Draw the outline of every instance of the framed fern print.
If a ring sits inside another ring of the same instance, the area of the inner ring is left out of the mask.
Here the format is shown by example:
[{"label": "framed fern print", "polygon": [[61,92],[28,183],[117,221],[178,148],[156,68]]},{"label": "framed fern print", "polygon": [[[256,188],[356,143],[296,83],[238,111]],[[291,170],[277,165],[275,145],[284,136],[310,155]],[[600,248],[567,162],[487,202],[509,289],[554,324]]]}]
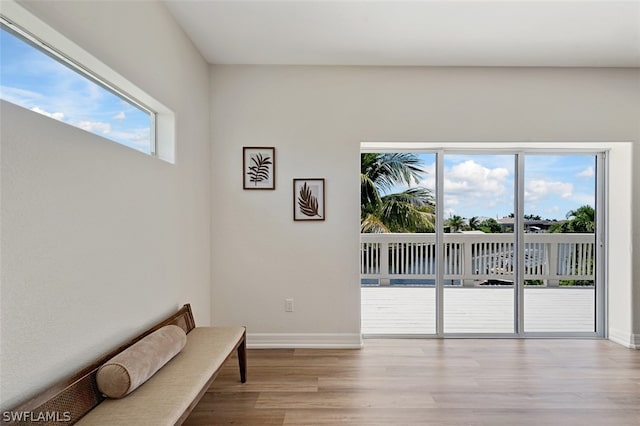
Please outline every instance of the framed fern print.
[{"label": "framed fern print", "polygon": [[275,190],[275,147],[243,147],[243,189],[250,189]]},{"label": "framed fern print", "polygon": [[293,197],[294,221],[321,220],[325,220],[325,179],[321,178],[314,178],[312,179],[293,179]]}]

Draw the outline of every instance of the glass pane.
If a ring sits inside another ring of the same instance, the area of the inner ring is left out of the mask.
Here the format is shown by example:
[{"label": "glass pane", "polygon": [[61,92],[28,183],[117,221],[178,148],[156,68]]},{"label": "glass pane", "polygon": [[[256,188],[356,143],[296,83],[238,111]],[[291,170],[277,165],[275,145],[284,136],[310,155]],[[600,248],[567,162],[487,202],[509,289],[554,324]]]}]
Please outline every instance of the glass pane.
[{"label": "glass pane", "polygon": [[0,98],[30,110],[119,143],[150,155],[153,149],[150,130],[151,120],[150,114],[91,80],[13,33],[1,28],[0,33]]},{"label": "glass pane", "polygon": [[595,186],[595,155],[526,155],[525,160],[525,250],[526,258],[524,300],[524,332],[595,332]]},{"label": "glass pane", "polygon": [[[436,334],[435,259],[435,154],[388,153],[367,153],[361,155],[361,262],[362,334]],[[408,174],[393,172],[404,169]],[[409,180],[401,176],[412,176]]]},{"label": "glass pane", "polygon": [[444,257],[444,333],[514,333],[514,216],[514,155],[444,155],[444,208],[445,212]]}]

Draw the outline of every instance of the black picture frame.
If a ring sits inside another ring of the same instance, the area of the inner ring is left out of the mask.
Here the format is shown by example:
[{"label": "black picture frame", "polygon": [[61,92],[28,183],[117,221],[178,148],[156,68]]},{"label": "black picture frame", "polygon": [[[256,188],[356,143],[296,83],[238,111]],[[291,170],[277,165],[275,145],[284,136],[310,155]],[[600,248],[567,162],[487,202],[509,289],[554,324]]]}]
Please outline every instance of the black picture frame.
[{"label": "black picture frame", "polygon": [[276,186],[275,147],[243,147],[243,189],[248,190],[275,190]]}]

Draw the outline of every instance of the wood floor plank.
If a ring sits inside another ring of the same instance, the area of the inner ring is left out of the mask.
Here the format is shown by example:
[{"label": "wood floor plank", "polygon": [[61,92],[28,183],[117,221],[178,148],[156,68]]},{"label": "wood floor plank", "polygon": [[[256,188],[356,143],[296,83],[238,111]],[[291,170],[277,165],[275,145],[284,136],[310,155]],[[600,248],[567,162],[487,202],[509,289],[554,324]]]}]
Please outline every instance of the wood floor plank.
[{"label": "wood floor plank", "polygon": [[456,410],[436,408],[437,409],[410,409],[389,411],[384,409],[348,410],[291,410],[286,413],[284,425],[346,425],[379,426],[397,425],[408,426],[537,426],[545,425],[560,426],[638,426],[637,420],[632,420],[640,415],[640,410],[633,410],[622,412],[610,410],[589,410],[579,413],[572,409],[522,410],[464,409]]},{"label": "wood floor plank", "polygon": [[186,426],[239,425],[488,425],[634,426],[640,426],[640,353],[603,340],[429,339],[366,339],[362,350],[248,350],[248,381],[244,385],[239,382],[236,357],[230,358],[211,387],[186,422]]},{"label": "wood floor plank", "polygon": [[320,408],[325,409],[348,408],[384,408],[388,409],[409,408],[421,408],[436,407],[435,401],[429,393],[389,392],[382,390],[375,391],[350,392],[342,391],[329,391],[314,393],[280,393],[262,394],[256,404],[256,409],[265,408],[272,409],[276,408],[295,409],[315,409]]}]

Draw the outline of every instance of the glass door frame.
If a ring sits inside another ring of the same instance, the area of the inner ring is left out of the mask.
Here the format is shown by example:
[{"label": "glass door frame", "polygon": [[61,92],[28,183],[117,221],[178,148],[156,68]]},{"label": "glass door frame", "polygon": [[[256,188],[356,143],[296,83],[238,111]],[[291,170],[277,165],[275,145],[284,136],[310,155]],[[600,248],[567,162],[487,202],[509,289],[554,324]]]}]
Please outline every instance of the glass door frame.
[{"label": "glass door frame", "polygon": [[[519,277],[520,271],[519,259],[523,257],[518,251],[520,237],[518,232],[521,227],[524,232],[521,218],[522,206],[518,211],[518,191],[523,179],[519,179],[520,171],[524,168],[519,165],[523,152],[510,149],[441,149],[433,151],[419,151],[423,152],[436,152],[436,243],[437,247],[436,288],[436,337],[443,338],[503,338],[526,337],[519,332],[519,323],[523,305],[521,300],[520,282],[525,283]],[[444,331],[444,223],[444,202],[438,202],[444,199],[444,155],[514,155],[514,250],[514,258],[516,262],[514,269],[513,304],[514,311],[513,324],[514,333],[475,333],[463,332],[457,333]],[[524,197],[524,185],[522,193]]]},{"label": "glass door frame", "polygon": [[[607,275],[607,232],[608,198],[605,190],[608,178],[608,157],[606,148],[586,149],[579,147],[563,148],[504,148],[504,143],[485,143],[483,148],[453,147],[448,148],[416,147],[407,148],[407,144],[384,143],[385,147],[371,148],[361,148],[361,152],[409,152],[436,155],[435,181],[436,217],[436,273],[435,298],[436,334],[424,334],[394,335],[395,338],[577,338],[607,338]],[[595,317],[594,332],[525,332],[524,303],[524,272],[525,264],[524,253],[525,249],[524,236],[524,159],[526,155],[594,155],[596,164],[595,179],[595,210],[596,214],[595,245],[595,274],[594,278],[595,304]],[[445,154],[488,155],[514,155],[514,255],[515,266],[514,275],[514,333],[444,333],[444,203],[439,200],[444,200],[444,158]],[[460,145],[454,142],[450,145]]]}]

